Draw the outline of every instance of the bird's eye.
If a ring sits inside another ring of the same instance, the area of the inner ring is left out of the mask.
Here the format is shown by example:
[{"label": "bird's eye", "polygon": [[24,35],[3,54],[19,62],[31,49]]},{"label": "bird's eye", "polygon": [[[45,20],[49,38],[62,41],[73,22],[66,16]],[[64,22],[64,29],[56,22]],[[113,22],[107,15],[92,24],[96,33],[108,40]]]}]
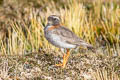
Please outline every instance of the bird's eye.
[{"label": "bird's eye", "polygon": [[58,19],[54,18],[54,22],[55,21]]}]

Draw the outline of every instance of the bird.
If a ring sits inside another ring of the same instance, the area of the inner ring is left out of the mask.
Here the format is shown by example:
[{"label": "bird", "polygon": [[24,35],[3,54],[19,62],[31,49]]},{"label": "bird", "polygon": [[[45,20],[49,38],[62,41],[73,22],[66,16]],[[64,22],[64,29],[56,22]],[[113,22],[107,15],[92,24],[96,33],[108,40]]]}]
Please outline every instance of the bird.
[{"label": "bird", "polygon": [[95,49],[91,44],[90,44],[86,42],[82,39],[76,35],[76,34],[66,27],[62,26],[61,24],[61,20],[60,16],[56,15],[51,15],[47,17],[47,23],[44,29],[44,34],[45,38],[49,41],[48,42],[57,47],[60,48],[66,49],[66,52],[63,56],[63,62],[55,65],[57,66],[61,66],[59,67],[65,68],[67,62],[70,55],[70,49],[72,49],[76,48],[80,46],[85,47],[92,50],[94,53]]}]

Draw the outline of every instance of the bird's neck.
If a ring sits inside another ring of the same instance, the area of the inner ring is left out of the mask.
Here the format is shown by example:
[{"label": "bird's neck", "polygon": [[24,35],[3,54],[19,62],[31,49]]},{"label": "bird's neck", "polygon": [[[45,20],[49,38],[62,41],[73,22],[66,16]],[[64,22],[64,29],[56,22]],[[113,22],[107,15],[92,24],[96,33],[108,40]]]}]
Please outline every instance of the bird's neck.
[{"label": "bird's neck", "polygon": [[46,29],[49,30],[47,31],[52,30],[56,28],[60,27],[60,24],[53,25],[51,24],[47,24]]},{"label": "bird's neck", "polygon": [[47,26],[60,26],[60,24],[58,23],[53,24],[47,23]]}]

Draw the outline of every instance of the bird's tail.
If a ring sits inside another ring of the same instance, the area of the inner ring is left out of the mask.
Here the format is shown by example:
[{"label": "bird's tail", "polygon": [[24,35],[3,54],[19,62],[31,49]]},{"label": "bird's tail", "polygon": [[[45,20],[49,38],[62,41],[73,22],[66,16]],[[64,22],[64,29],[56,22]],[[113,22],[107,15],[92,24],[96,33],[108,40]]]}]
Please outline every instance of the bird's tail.
[{"label": "bird's tail", "polygon": [[86,49],[90,49],[92,52],[96,53],[96,50],[91,44],[84,42],[82,45],[86,47],[88,48]]}]

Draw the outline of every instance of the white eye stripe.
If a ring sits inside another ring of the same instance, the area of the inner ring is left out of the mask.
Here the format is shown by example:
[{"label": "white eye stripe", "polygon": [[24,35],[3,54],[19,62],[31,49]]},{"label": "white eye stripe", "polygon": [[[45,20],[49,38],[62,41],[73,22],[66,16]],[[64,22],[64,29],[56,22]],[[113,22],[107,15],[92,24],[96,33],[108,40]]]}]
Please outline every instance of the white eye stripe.
[{"label": "white eye stripe", "polygon": [[53,18],[55,18],[59,20],[60,20],[60,18],[56,16],[53,16]]}]

